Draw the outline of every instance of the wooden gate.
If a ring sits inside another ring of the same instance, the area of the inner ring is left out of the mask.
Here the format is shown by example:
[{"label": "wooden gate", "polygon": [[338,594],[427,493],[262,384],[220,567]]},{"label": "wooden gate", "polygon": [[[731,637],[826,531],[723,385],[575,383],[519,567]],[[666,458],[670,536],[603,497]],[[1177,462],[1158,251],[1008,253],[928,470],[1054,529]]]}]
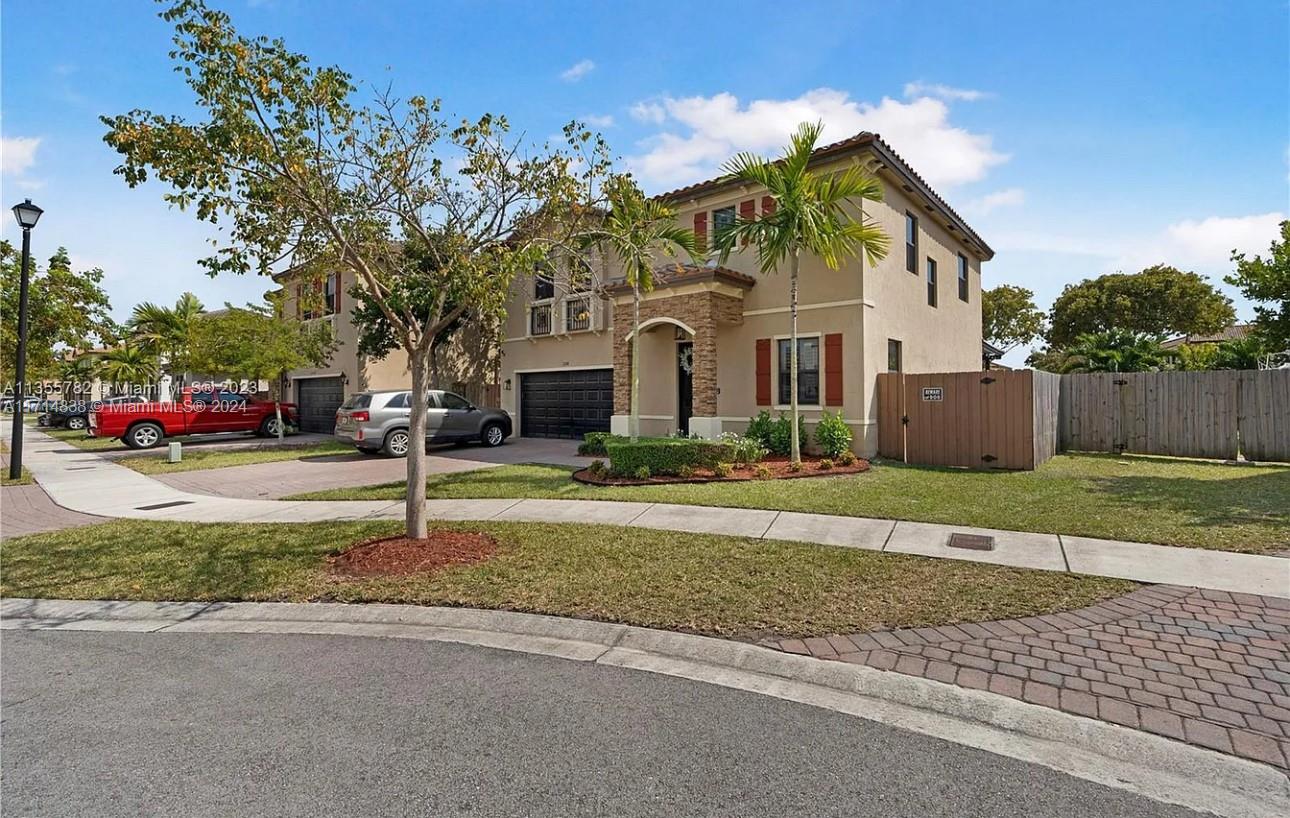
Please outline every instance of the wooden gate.
[{"label": "wooden gate", "polygon": [[913,374],[885,373],[879,376],[879,455],[913,464],[1021,470],[1032,469],[1056,453],[1057,376],[1024,370],[1008,371]]}]

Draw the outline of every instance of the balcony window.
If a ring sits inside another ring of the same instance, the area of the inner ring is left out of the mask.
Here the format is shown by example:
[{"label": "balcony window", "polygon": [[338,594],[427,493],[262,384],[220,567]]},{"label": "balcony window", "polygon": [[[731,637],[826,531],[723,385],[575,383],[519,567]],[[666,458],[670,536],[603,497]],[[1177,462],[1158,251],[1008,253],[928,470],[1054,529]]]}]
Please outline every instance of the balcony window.
[{"label": "balcony window", "polygon": [[565,332],[581,331],[590,329],[591,323],[591,302],[589,297],[585,296],[568,298],[564,303]]},{"label": "balcony window", "polygon": [[552,311],[550,303],[549,304],[535,305],[530,307],[530,323],[529,327],[530,335],[536,336],[541,335],[550,335],[552,331]]}]

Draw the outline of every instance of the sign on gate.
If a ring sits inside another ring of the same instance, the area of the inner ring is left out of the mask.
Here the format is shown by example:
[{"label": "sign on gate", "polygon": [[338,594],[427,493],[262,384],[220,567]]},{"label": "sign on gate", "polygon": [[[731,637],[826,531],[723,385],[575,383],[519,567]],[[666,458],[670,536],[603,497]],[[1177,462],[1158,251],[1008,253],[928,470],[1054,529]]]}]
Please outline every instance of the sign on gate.
[{"label": "sign on gate", "polygon": [[923,401],[930,401],[939,402],[943,401],[943,388],[938,386],[938,387],[924,387],[921,392]]}]

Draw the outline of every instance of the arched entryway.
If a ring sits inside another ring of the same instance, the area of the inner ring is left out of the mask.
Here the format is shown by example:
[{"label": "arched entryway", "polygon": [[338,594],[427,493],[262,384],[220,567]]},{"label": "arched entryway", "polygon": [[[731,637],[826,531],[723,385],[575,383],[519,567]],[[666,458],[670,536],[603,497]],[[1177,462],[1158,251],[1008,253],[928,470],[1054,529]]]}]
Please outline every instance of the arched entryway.
[{"label": "arched entryway", "polygon": [[627,359],[628,385],[630,376],[631,345],[640,342],[640,363],[639,412],[641,420],[641,433],[647,435],[670,435],[679,432],[690,433],[690,419],[694,414],[695,330],[685,322],[675,318],[664,316],[643,320],[639,333],[630,330],[623,339]]}]

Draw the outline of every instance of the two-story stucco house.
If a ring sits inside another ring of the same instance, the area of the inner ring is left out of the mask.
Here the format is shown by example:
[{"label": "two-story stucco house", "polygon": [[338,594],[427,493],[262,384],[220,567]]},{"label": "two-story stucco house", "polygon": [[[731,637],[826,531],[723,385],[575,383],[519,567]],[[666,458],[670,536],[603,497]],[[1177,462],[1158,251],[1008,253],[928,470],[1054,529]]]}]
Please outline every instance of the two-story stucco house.
[{"label": "two-story stucco house", "polygon": [[[786,411],[789,403],[789,284],[787,274],[760,275],[753,248],[744,248],[719,267],[714,263],[661,269],[653,291],[643,296],[640,339],[633,337],[630,288],[612,284],[593,293],[571,293],[558,282],[535,276],[515,281],[501,345],[501,402],[513,416],[520,436],[576,438],[593,429],[626,432],[629,407],[630,343],[641,343],[640,408],[642,434],[686,432],[712,438],[723,431],[740,431],[759,410]],[[840,412],[853,429],[856,452],[872,455],[877,445],[876,374],[888,371],[928,372],[980,370],[982,350],[980,267],[994,252],[877,134],[863,133],[817,150],[811,162],[820,171],[860,164],[883,181],[884,201],[865,203],[865,209],[891,236],[891,252],[876,266],[857,258],[832,272],[817,257],[802,258],[799,300],[799,403],[810,429],[823,411]],[[726,221],[765,213],[776,205],[766,191],[736,182],[708,180],[661,195],[706,243]]]}]

